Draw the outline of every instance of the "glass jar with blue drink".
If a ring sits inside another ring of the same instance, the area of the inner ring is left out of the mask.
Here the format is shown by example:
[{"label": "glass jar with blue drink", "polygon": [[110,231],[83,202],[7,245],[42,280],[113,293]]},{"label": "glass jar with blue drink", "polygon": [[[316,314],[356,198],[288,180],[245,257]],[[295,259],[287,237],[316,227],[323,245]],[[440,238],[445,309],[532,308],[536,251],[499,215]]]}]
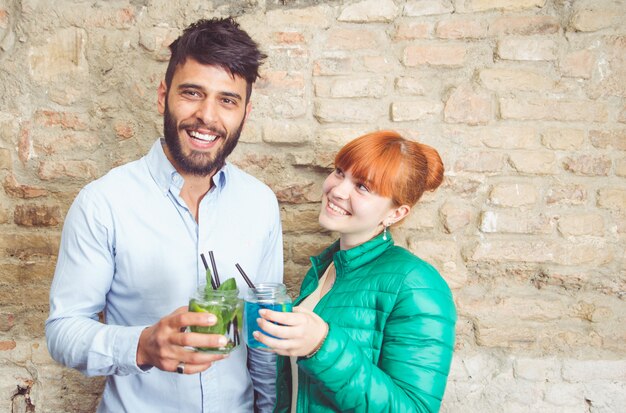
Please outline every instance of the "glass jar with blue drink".
[{"label": "glass jar with blue drink", "polygon": [[[253,331],[262,331],[258,325],[256,320],[260,317],[259,310],[264,309],[268,309],[281,312],[292,312],[292,303],[291,299],[287,293],[286,286],[281,283],[262,283],[253,288],[249,289],[244,302],[244,334],[248,347],[258,349],[267,349],[268,347],[254,338]],[[271,335],[264,333],[271,337]]]}]

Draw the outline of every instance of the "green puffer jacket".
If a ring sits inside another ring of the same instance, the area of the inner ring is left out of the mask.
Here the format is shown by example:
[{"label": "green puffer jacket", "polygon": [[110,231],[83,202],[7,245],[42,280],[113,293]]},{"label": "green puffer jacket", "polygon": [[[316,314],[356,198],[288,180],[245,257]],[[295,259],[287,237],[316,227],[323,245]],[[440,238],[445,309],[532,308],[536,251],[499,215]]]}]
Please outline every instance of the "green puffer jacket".
[{"label": "green puffer jacket", "polygon": [[[317,257],[311,257],[312,267],[305,276],[296,305],[317,288],[319,279],[333,259],[336,267],[336,281],[331,290],[320,300],[314,311],[329,324],[329,333],[319,351],[310,359],[300,358],[297,363],[299,367],[297,412],[437,412],[440,407],[452,358],[456,313],[450,290],[445,282],[434,268],[403,248],[395,246],[391,237],[386,240],[380,235],[352,249],[340,251],[338,240]],[[278,357],[277,400],[275,412],[290,412],[292,389],[291,369],[288,357]]]}]

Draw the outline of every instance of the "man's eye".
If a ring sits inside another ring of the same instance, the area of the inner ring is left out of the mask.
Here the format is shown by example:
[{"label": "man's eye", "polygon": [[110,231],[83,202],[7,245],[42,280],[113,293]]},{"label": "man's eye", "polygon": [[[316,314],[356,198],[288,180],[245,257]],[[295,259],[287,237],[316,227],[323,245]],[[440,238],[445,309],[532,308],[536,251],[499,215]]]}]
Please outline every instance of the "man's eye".
[{"label": "man's eye", "polygon": [[199,93],[197,91],[193,90],[184,90],[182,93],[183,95],[191,97],[198,97],[199,95]]}]

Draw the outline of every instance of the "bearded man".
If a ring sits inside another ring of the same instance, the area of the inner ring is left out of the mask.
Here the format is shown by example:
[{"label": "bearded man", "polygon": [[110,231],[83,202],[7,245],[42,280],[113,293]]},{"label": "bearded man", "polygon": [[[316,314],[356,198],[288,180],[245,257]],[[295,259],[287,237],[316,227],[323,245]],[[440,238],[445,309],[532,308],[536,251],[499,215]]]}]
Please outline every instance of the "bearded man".
[{"label": "bearded man", "polygon": [[[157,139],[146,156],[115,169],[82,189],[66,216],[55,274],[50,293],[50,314],[46,324],[47,345],[54,360],[89,375],[108,376],[98,412],[232,412],[271,411],[275,397],[275,357],[270,353],[250,350],[241,344],[226,356],[192,351],[190,347],[218,347],[224,344],[225,336],[189,332],[187,326],[210,326],[216,323],[215,314],[188,312],[186,304],[193,293],[206,281],[201,254],[213,250],[217,268],[223,277],[237,274],[235,264],[239,263],[254,283],[282,282],[283,268],[281,226],[277,198],[266,185],[225,161],[236,145],[251,107],[250,95],[264,56],[247,33],[231,19],[200,20],[187,28],[170,46],[171,56],[165,77],[158,87],[158,110],[164,117],[164,137]],[[236,276],[239,290],[245,293],[248,285]]]}]

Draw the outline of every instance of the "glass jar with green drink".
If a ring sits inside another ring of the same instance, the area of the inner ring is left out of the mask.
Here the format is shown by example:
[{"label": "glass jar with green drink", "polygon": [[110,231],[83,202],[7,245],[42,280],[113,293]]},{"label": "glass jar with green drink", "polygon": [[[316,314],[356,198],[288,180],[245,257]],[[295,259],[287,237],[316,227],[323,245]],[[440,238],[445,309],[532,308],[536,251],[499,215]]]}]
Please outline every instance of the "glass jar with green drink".
[{"label": "glass jar with green drink", "polygon": [[224,335],[227,340],[226,345],[221,347],[200,347],[195,349],[206,353],[221,354],[229,353],[240,344],[240,331],[242,327],[242,318],[243,304],[242,300],[238,297],[239,293],[235,280],[231,278],[220,285],[217,289],[213,289],[210,285],[199,288],[189,302],[189,312],[202,312],[214,314],[217,319],[216,323],[211,326],[190,326],[189,330],[196,333],[215,334]]}]

